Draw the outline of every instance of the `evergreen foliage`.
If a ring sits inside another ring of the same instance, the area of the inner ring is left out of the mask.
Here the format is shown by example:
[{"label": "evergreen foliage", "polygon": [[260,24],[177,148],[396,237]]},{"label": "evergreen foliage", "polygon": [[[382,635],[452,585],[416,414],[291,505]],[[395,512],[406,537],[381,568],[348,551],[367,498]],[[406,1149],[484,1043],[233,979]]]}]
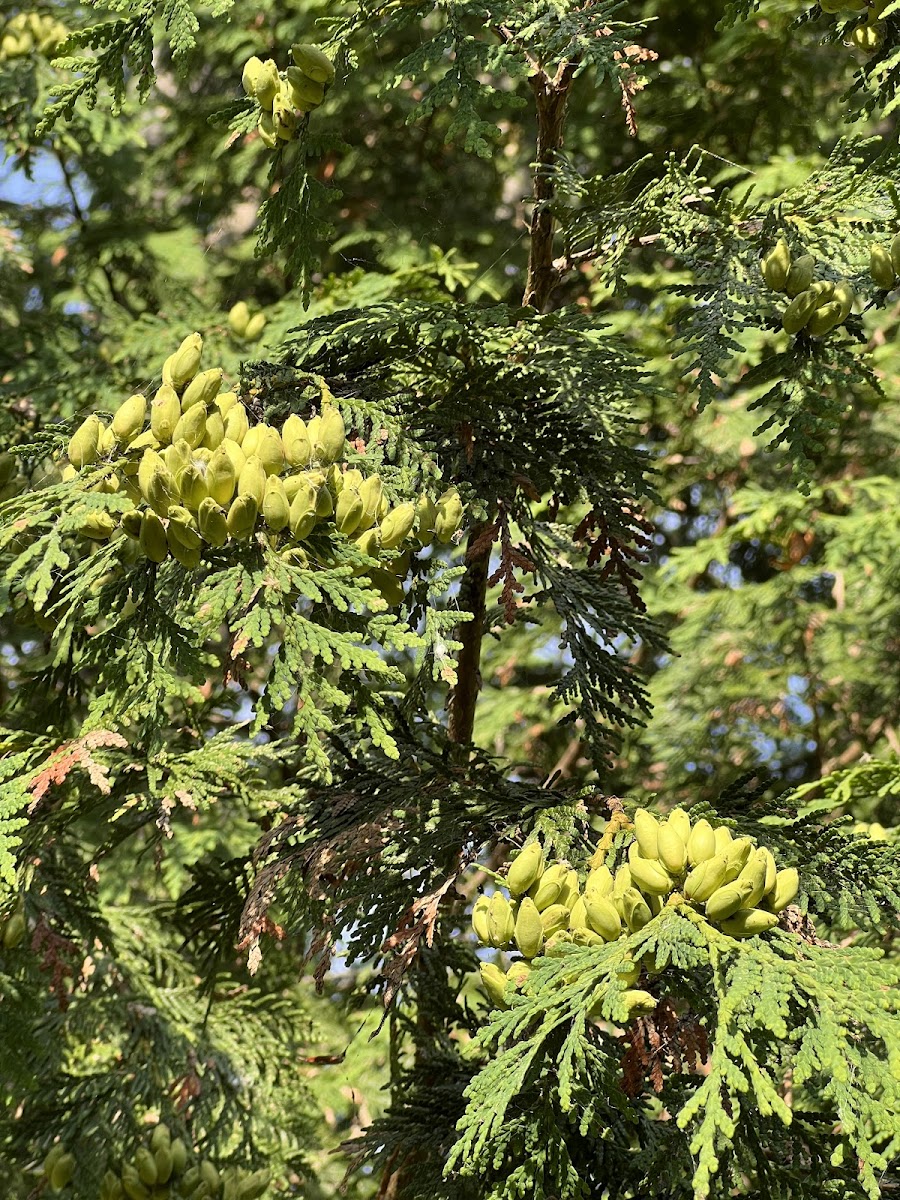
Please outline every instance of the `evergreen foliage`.
[{"label": "evergreen foliage", "polygon": [[[15,1200],[43,1191],[112,1200],[160,1121],[224,1177],[191,1193],[250,1199],[237,1180],[264,1170],[267,1195],[448,1200],[890,1196],[898,1185],[900,719],[897,346],[900,261],[896,103],[900,4],[695,3],[472,0],[339,3],[52,0],[33,12],[13,4],[0,17],[0,127],[8,168],[0,187],[0,1190]],[[65,469],[73,433],[92,412],[109,422],[131,394],[155,395],[165,360],[194,329],[255,425],[339,410],[348,434],[342,463],[322,486],[336,499],[344,470],[378,474],[387,510],[458,491],[464,514],[445,537],[425,521],[414,544],[370,552],[335,522],[303,540],[262,524],[185,562],[152,562],[122,535],[84,536],[134,510],[134,496],[110,476],[133,453],[125,437],[79,469]],[[679,806],[766,847],[800,878],[800,893],[771,931],[739,939],[677,900],[612,942],[545,941],[525,981],[491,1002],[478,967],[511,965],[507,949],[486,950],[471,930],[475,894],[496,895],[514,851],[534,840],[579,874],[627,861],[636,812]],[[296,44],[317,44],[334,62],[335,78],[286,139],[263,140],[262,101],[241,85],[251,55],[287,67]],[[811,254],[819,298],[846,283],[853,301],[829,329],[784,330],[793,288],[774,284],[763,260],[784,239],[794,262]],[[53,1176],[52,1147],[73,1155],[71,1181]],[[172,1178],[137,1197],[181,1194]]]}]

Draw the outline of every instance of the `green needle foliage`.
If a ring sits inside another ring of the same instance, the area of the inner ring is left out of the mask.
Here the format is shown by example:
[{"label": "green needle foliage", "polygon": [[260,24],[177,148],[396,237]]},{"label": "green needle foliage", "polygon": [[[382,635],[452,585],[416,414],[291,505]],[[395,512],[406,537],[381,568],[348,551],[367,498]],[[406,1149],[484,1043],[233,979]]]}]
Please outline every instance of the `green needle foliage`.
[{"label": "green needle foliage", "polygon": [[[900,564],[900,212],[896,118],[900,23],[898,0],[748,3],[483,1],[52,1],[0,14],[0,669],[0,1192],[91,1200],[305,1196],[320,1200],[692,1200],[890,1197],[899,1186]],[[637,812],[678,807],[769,850],[800,890],[763,933],[741,937],[674,892],[609,942],[591,924],[546,931],[526,954],[532,898],[500,892],[511,858],[536,838],[583,889],[592,871],[628,862]],[[214,368],[201,443],[175,447],[160,406],[190,414],[191,377]],[[309,458],[244,467],[257,426],[306,431]],[[219,449],[236,469],[219,532],[199,499]],[[241,526],[231,504],[262,480],[256,520]],[[345,428],[339,455],[317,441],[326,417]],[[125,401],[139,394],[149,406],[139,429],[127,428]],[[204,362],[177,369],[193,332],[202,335]],[[185,1162],[154,1156],[159,1139],[182,1140]],[[476,932],[495,895],[495,933]]]}]

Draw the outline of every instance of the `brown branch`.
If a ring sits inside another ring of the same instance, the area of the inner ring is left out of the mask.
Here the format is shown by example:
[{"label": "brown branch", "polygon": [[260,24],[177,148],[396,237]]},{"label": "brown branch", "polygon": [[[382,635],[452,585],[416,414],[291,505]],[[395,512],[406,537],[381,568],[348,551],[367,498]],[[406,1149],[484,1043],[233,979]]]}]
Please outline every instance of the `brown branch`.
[{"label": "brown branch", "polygon": [[530,227],[531,240],[526,284],[522,304],[544,311],[553,288],[559,277],[553,258],[554,220],[550,205],[555,193],[555,186],[550,169],[562,144],[568,94],[576,64],[568,63],[563,65],[552,79],[542,70],[529,80],[536,102],[538,129],[532,196],[534,205]]},{"label": "brown branch", "polygon": [[480,660],[486,609],[487,578],[492,538],[483,536],[493,526],[477,523],[469,534],[466,571],[461,584],[459,600],[461,610],[472,613],[472,619],[459,625],[457,637],[461,644],[457,667],[457,681],[449,702],[449,737],[455,744],[464,745],[471,742],[474,725],[476,703],[481,686]]}]

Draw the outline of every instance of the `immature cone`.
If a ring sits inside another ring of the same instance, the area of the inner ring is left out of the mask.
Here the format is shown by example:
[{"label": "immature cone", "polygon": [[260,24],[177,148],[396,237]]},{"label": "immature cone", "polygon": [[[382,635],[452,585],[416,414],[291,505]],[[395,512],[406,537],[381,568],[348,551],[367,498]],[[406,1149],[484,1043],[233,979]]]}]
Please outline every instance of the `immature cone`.
[{"label": "immature cone", "polygon": [[181,399],[181,408],[183,413],[196,404],[203,404],[208,409],[218,395],[223,376],[222,368],[213,368],[196,375],[185,389]]},{"label": "immature cone", "polygon": [[419,498],[416,504],[417,513],[416,536],[419,542],[424,546],[430,545],[434,539],[434,528],[437,515],[437,508],[430,496],[423,494]]},{"label": "immature cone", "polygon": [[755,908],[762,899],[765,892],[766,872],[767,866],[765,856],[758,850],[753,852],[738,877],[738,881],[749,881],[752,885],[752,889],[747,896],[744,902],[744,907],[750,909]]},{"label": "immature cone", "polygon": [[795,297],[785,311],[782,317],[782,324],[785,332],[792,336],[800,332],[806,325],[816,308],[817,298],[816,294],[810,290],[805,290]]},{"label": "immature cone", "polygon": [[174,432],[181,415],[181,407],[178,395],[173,386],[169,384],[163,384],[158,390],[150,406],[150,428],[153,435],[161,444],[168,445],[172,440]]},{"label": "immature cone", "polygon": [[409,537],[416,519],[416,506],[411,502],[404,502],[390,511],[381,523],[379,531],[382,548],[390,550],[398,547]]},{"label": "immature cone", "polygon": [[103,512],[88,513],[79,526],[78,532],[89,539],[96,541],[104,541],[109,539],[115,531],[118,522],[108,513]]},{"label": "immature cone", "polygon": [[275,134],[277,139],[283,141],[290,141],[295,135],[298,123],[294,108],[293,101],[289,89],[280,91],[275,98],[272,111],[272,117]]},{"label": "immature cone", "polygon": [[130,1200],[151,1200],[151,1190],[143,1184],[135,1167],[130,1164],[123,1164],[121,1176],[123,1188]]},{"label": "immature cone", "polygon": [[146,398],[141,394],[135,394],[121,404],[113,417],[111,424],[112,433],[119,442],[130,442],[142,431],[146,417],[147,409]]},{"label": "immature cone", "polygon": [[173,441],[184,439],[193,450],[199,448],[204,438],[206,430],[206,405],[202,403],[195,403],[183,413],[176,426],[173,435]]},{"label": "immature cone", "polygon": [[335,78],[335,69],[333,63],[329,57],[315,45],[298,43],[291,46],[291,54],[295,64],[309,78],[319,83],[329,85]]},{"label": "immature cone", "polygon": [[51,1187],[54,1192],[61,1192],[72,1179],[75,1173],[76,1162],[72,1153],[63,1153],[55,1162],[49,1174],[49,1179]]},{"label": "immature cone", "polygon": [[325,405],[322,411],[314,445],[314,456],[320,463],[329,464],[339,461],[343,456],[346,434],[344,421],[338,409],[332,405]]},{"label": "immature cone", "polygon": [[139,1147],[135,1153],[134,1164],[141,1182],[148,1186],[153,1186],[157,1181],[156,1165],[153,1156],[146,1147]]},{"label": "immature cone", "polygon": [[530,888],[528,893],[533,900],[539,912],[556,903],[567,880],[568,870],[566,866],[557,863],[545,870],[539,879]]},{"label": "immature cone", "polygon": [[715,834],[711,824],[705,819],[700,819],[692,828],[688,841],[687,848],[688,860],[691,865],[695,866],[713,857],[716,849]]},{"label": "immature cone", "polygon": [[[243,337],[250,319],[250,313],[249,308],[245,301],[241,300],[233,305],[228,314],[228,322],[231,329],[238,337]],[[254,61],[259,62],[258,58]],[[245,66],[245,75],[247,69]]]},{"label": "immature cone", "polygon": [[651,895],[666,895],[672,890],[672,879],[661,865],[635,856],[629,858],[629,866],[631,878],[636,885],[644,892]]},{"label": "immature cone", "polygon": [[265,145],[271,149],[276,149],[278,142],[274,120],[271,114],[267,112],[263,112],[259,119],[257,127],[260,138]]},{"label": "immature cone", "polygon": [[705,908],[706,915],[710,920],[718,922],[729,918],[742,908],[749,893],[749,886],[741,881],[728,884],[720,888],[707,900]]},{"label": "immature cone", "polygon": [[490,945],[490,930],[488,918],[488,914],[490,903],[490,898],[481,894],[473,906],[472,917],[472,924],[474,932],[481,943],[485,945]]},{"label": "immature cone", "polygon": [[830,302],[816,309],[807,323],[807,329],[811,336],[823,336],[838,326],[842,320],[842,305],[837,302]]},{"label": "immature cone", "polygon": [[270,111],[280,88],[280,80],[277,66],[273,60],[269,59],[264,62],[254,55],[245,65],[242,75],[242,84],[246,94],[255,98],[263,110]]},{"label": "immature cone", "polygon": [[841,280],[835,286],[832,300],[840,305],[840,319],[838,323],[843,323],[852,310],[855,299],[855,294],[853,289],[849,282],[845,280]]},{"label": "immature cone", "polygon": [[324,98],[324,86],[307,76],[298,67],[289,67],[286,72],[286,82],[292,103],[295,107],[304,112],[310,111],[321,104]]},{"label": "immature cone", "polygon": [[152,450],[146,450],[139,465],[138,482],[141,494],[152,509],[160,516],[166,516],[170,504],[178,493],[174,477],[159,454]]},{"label": "immature cone", "polygon": [[799,875],[795,868],[785,868],[777,873],[775,885],[773,892],[767,899],[767,907],[774,913],[779,913],[796,898],[799,890]]},{"label": "immature cone", "polygon": [[541,923],[545,939],[549,939],[559,932],[566,929],[569,923],[569,910],[564,904],[555,903],[541,911]]},{"label": "immature cone", "polygon": [[379,475],[374,474],[361,481],[358,490],[363,503],[363,513],[359,523],[358,529],[362,531],[368,530],[374,525],[383,497],[383,486]]},{"label": "immature cone", "polygon": [[244,438],[242,449],[247,457],[254,455],[259,459],[267,475],[279,474],[284,464],[284,449],[281,436],[277,430],[266,424],[261,423],[253,427]]},{"label": "immature cone", "polygon": [[178,1176],[182,1175],[185,1169],[188,1157],[186,1143],[180,1138],[176,1138],[171,1143],[170,1147],[173,1163],[173,1173]]},{"label": "immature cone", "polygon": [[726,855],[720,854],[706,860],[697,865],[688,875],[683,885],[683,893],[691,900],[702,902],[706,900],[724,884],[728,861]]},{"label": "immature cone", "polygon": [[588,875],[585,886],[585,896],[595,895],[607,897],[613,893],[614,881],[612,874],[604,864],[592,869]]},{"label": "immature cone", "polygon": [[778,923],[778,915],[750,907],[740,909],[731,917],[721,922],[722,931],[733,937],[744,938],[757,935],[768,931]]},{"label": "immature cone", "polygon": [[795,297],[809,288],[813,280],[815,268],[815,260],[812,255],[807,254],[802,256],[794,261],[787,275],[785,286],[785,290],[790,297]]},{"label": "immature cone", "polygon": [[894,274],[900,277],[900,232],[893,237],[890,248],[890,253]]},{"label": "immature cone", "polygon": [[255,342],[260,338],[267,322],[267,319],[264,313],[260,312],[253,315],[249,321],[244,336],[245,340],[249,342]]},{"label": "immature cone", "polygon": [[154,1159],[156,1167],[157,1181],[157,1185],[162,1185],[167,1184],[172,1175],[173,1167],[173,1162],[171,1152],[168,1146],[164,1145],[160,1145],[154,1152]]},{"label": "immature cone", "polygon": [[530,959],[536,957],[540,952],[544,940],[543,927],[541,923],[540,913],[532,900],[526,896],[521,900],[515,922],[515,941],[518,948],[525,958]]},{"label": "immature cone", "polygon": [[435,536],[440,544],[449,544],[462,524],[463,506],[460,498],[455,489],[450,489],[439,498],[437,505],[437,514],[435,520]]},{"label": "immature cone", "polygon": [[895,273],[891,252],[880,245],[874,244],[870,249],[870,274],[878,287],[890,290],[894,285]]},{"label": "immature cone", "polygon": [[657,1000],[651,993],[644,990],[636,989],[628,989],[622,994],[622,999],[628,1011],[628,1015],[631,1020],[637,1016],[648,1015],[656,1010]]},{"label": "immature cone", "polygon": [[231,505],[228,513],[227,522],[229,534],[239,540],[247,540],[251,535],[254,529],[258,513],[258,505],[254,495],[245,494],[237,496]]},{"label": "immature cone", "polygon": [[607,941],[615,940],[621,934],[621,921],[619,913],[611,900],[601,897],[593,896],[585,899],[585,907],[589,926]]},{"label": "immature cone", "polygon": [[176,352],[167,359],[163,371],[163,383],[167,382],[180,391],[196,374],[199,368],[202,353],[203,341],[201,335],[195,332],[184,339]]},{"label": "immature cone", "polygon": [[2,941],[4,949],[8,950],[16,948],[23,940],[27,931],[27,924],[24,912],[16,911],[7,920],[3,929]]},{"label": "immature cone", "polygon": [[658,838],[660,830],[659,823],[651,813],[644,809],[640,809],[635,812],[634,821],[635,836],[642,856],[646,859],[652,860],[658,858]]},{"label": "immature cone", "polygon": [[235,490],[237,479],[233,463],[227,449],[220,445],[214,453],[206,469],[206,486],[209,496],[219,505],[225,507],[230,504]]},{"label": "immature cone", "polygon": [[220,507],[212,497],[208,497],[201,502],[198,509],[197,518],[199,531],[203,539],[210,545],[214,547],[221,547],[226,543],[228,536],[227,515],[224,508]]},{"label": "immature cone", "polygon": [[262,516],[268,527],[277,533],[288,525],[290,508],[282,481],[277,475],[271,475],[266,482],[261,508]]},{"label": "immature cone", "polygon": [[762,260],[761,265],[762,274],[768,286],[777,291],[784,291],[791,265],[791,251],[784,238],[780,238],[773,249],[766,254]]},{"label": "immature cone", "polygon": [[143,554],[153,562],[160,563],[168,556],[168,543],[164,526],[159,516],[153,510],[145,510],[142,518],[139,542]]},{"label": "immature cone", "polygon": [[685,867],[687,856],[687,848],[681,832],[668,821],[659,829],[658,842],[658,858],[663,867],[673,876],[681,875]]},{"label": "immature cone", "polygon": [[189,509],[196,510],[208,496],[205,478],[205,471],[197,464],[192,461],[183,469],[178,478],[178,488],[180,496]]},{"label": "immature cone", "polygon": [[496,892],[491,898],[488,910],[488,919],[489,941],[491,946],[502,949],[509,945],[514,935],[515,925],[515,916],[511,905],[502,893]]},{"label": "immature cone", "polygon": [[291,504],[289,514],[289,523],[292,535],[296,540],[301,541],[309,535],[314,529],[317,519],[315,508],[317,495],[316,491],[310,484],[304,484],[297,492]]},{"label": "immature cone", "polygon": [[264,468],[258,457],[253,455],[248,458],[239,478],[237,488],[238,496],[249,495],[255,499],[257,507],[261,507],[265,492],[267,476]]},{"label": "immature cone", "polygon": [[653,915],[647,901],[636,888],[628,888],[622,897],[622,907],[624,918],[630,932],[637,932],[641,929],[651,920]]},{"label": "immature cone", "polygon": [[227,392],[219,393],[214,400],[215,405],[224,420],[228,413],[238,402],[237,394],[232,390]]},{"label": "immature cone", "polygon": [[297,414],[290,414],[284,422],[281,431],[284,459],[291,467],[307,467],[312,459],[312,448],[305,422]]},{"label": "immature cone", "polygon": [[355,532],[358,527],[363,514],[363,502],[358,491],[354,488],[344,488],[338,497],[334,514],[336,528],[342,533],[348,536]]},{"label": "immature cone", "polygon": [[512,896],[517,897],[523,895],[541,876],[544,870],[544,857],[540,842],[535,840],[529,843],[518,855],[513,861],[508,870],[506,880],[507,886]]},{"label": "immature cone", "polygon": [[490,963],[481,963],[479,968],[483,984],[488,997],[495,1006],[505,1007],[504,994],[507,981],[507,977],[499,967]]},{"label": "immature cone", "polygon": [[753,850],[753,844],[749,838],[743,837],[732,841],[726,852],[727,863],[726,876],[726,882],[731,882],[738,877],[747,863]]},{"label": "immature cone", "polygon": [[365,574],[371,585],[380,595],[389,607],[396,607],[403,603],[405,596],[401,582],[394,574],[379,567],[372,567],[367,569]]},{"label": "immature cone", "polygon": [[81,424],[70,439],[67,452],[70,463],[79,470],[85,466],[96,461],[99,455],[99,441],[102,425],[99,417],[95,414],[91,414]]},{"label": "immature cone", "polygon": [[242,446],[243,441],[249,430],[249,421],[245,407],[239,403],[230,409],[225,417],[225,439],[235,442],[238,446]]}]

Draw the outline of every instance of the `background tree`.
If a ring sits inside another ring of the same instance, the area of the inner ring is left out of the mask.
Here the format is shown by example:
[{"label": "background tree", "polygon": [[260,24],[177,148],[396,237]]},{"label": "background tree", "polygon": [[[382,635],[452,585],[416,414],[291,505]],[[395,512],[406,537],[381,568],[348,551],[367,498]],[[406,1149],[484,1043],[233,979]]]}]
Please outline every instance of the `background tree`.
[{"label": "background tree", "polygon": [[[268,1168],[271,1194],[337,1195],[345,1164],[326,1151],[350,1136],[350,1194],[396,1196],[882,1195],[896,1186],[896,796],[898,792],[896,280],[873,280],[869,252],[897,232],[894,7],[729,6],[579,4],[168,5],[129,0],[113,10],[60,3],[4,13],[2,126],[8,165],[0,223],[2,506],[0,510],[0,866],[8,893],[2,962],[2,1151],[10,1195],[30,1195],[52,1146],[75,1157],[72,1195],[109,1197],[163,1120],[196,1158],[227,1174],[225,1194],[250,1195],[250,1171]],[[191,566],[124,553],[125,536],[93,542],[79,535],[87,512],[119,518],[130,502],[94,486],[106,468],[60,477],[69,436],[83,418],[158,389],[164,360],[193,329],[256,423],[338,406],[348,431],[347,466],[379,473],[393,504],[455,485],[465,502],[465,540],[412,548],[403,600],[383,601],[347,540],[323,525],[307,563],[284,558],[284,540],[251,537]],[[682,917],[656,921],[627,942],[658,1007],[628,1023],[613,980],[624,941],[545,955],[508,1011],[491,1012],[478,981],[468,905],[513,848],[537,833],[547,852],[574,864],[622,861],[636,807],[681,805],[765,842],[802,876],[800,902],[775,933],[730,945]],[[319,42],[338,67],[324,100],[273,150],[240,74],[252,54],[286,68],[295,42]],[[779,238],[815,257],[819,280],[852,284],[854,309],[822,336],[781,332],[786,298],[767,285],[758,264]],[[229,312],[241,300],[266,317],[256,342]]]}]

